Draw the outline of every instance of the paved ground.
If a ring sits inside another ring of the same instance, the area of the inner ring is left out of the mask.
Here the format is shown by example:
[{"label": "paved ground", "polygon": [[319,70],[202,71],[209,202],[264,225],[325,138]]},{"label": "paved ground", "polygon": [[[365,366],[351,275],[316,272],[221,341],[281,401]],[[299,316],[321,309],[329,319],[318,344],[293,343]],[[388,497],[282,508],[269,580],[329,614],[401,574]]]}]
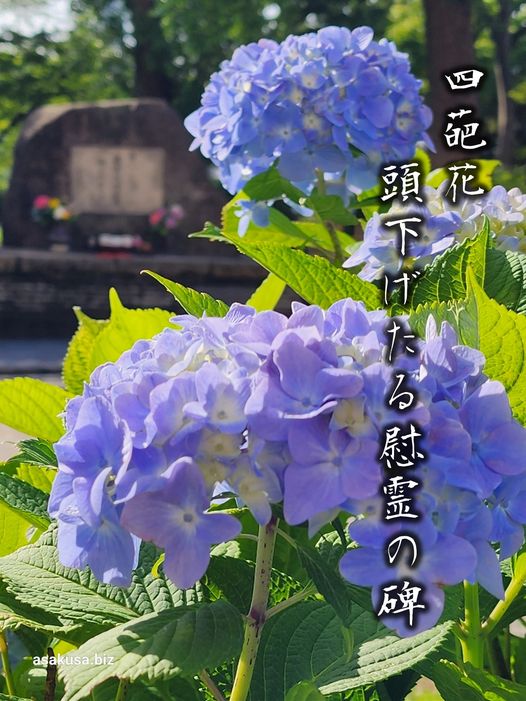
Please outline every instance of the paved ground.
[{"label": "paved ground", "polygon": [[15,376],[24,374],[59,373],[62,359],[66,351],[68,340],[26,340],[0,339],[0,375],[8,375]]}]

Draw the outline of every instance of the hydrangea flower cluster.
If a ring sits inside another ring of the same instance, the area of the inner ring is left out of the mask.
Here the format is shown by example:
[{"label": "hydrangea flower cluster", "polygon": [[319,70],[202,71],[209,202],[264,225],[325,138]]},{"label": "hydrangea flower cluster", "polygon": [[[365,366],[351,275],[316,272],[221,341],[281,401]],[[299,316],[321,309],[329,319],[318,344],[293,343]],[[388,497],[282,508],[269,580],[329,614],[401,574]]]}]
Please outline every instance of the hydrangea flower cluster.
[{"label": "hydrangea flower cluster", "polygon": [[[179,329],[167,329],[149,341],[139,341],[116,361],[97,368],[81,395],[70,401],[65,412],[67,432],[55,445],[59,468],[49,503],[50,514],[58,519],[58,548],[62,564],[80,569],[89,564],[97,578],[110,584],[129,585],[141,538],[165,549],[165,572],[179,587],[190,587],[206,572],[212,544],[237,537],[241,525],[231,514],[209,509],[219,491],[232,490],[261,525],[270,521],[272,504],[283,502],[284,518],[292,525],[308,521],[311,535],[343,510],[356,515],[349,532],[360,548],[350,550],[341,560],[341,572],[349,581],[371,587],[376,602],[383,583],[407,572],[403,562],[388,568],[384,558],[385,542],[403,527],[383,522],[380,492],[384,478],[378,457],[384,429],[403,420],[385,401],[386,390],[392,383],[392,368],[387,362],[386,316],[385,311],[367,312],[363,305],[347,298],[326,309],[295,303],[290,317],[271,311],[257,313],[248,306],[234,305],[224,318],[175,317]],[[513,419],[504,387],[482,375],[483,355],[457,343],[454,331],[446,323],[438,330],[430,318],[425,341],[418,342],[417,354],[400,359],[419,400],[402,418],[423,428],[427,461],[411,474],[422,482],[416,499],[422,519],[408,528],[422,543],[422,556],[411,577],[426,588],[430,608],[410,631],[394,616],[385,620],[403,635],[434,625],[444,607],[442,585],[475,580],[499,597],[503,591],[494,543],[500,544],[500,557],[507,557],[521,546],[526,515],[526,431]]]},{"label": "hydrangea flower cluster", "polygon": [[197,148],[219,168],[221,182],[228,191],[236,194],[251,177],[266,170],[278,159],[278,168],[284,176],[306,192],[311,190],[316,180],[315,169],[321,169],[339,187],[344,183],[349,191],[359,192],[375,185],[377,172],[381,163],[413,157],[418,140],[432,146],[425,132],[431,121],[431,112],[423,103],[419,93],[421,82],[412,75],[407,57],[386,40],[373,41],[373,30],[365,26],[350,30],[338,27],[327,27],[315,33],[288,37],[280,44],[267,39],[238,48],[230,60],[222,63],[218,72],[214,73],[202,97],[201,107],[186,119],[185,126],[195,138],[191,148]]},{"label": "hydrangea flower cluster", "polygon": [[[498,185],[479,198],[465,198],[453,205],[444,195],[445,185],[435,189],[428,186],[424,188],[425,204],[411,208],[411,215],[419,216],[423,222],[417,226],[420,233],[419,239],[411,239],[410,254],[415,260],[415,265],[422,266],[431,262],[435,256],[443,252],[450,246],[478,233],[483,225],[483,215],[487,216],[496,247],[502,250],[526,252],[526,196],[516,187],[508,191],[502,186]],[[383,225],[384,220],[407,217],[408,208],[394,202],[387,215],[374,214],[366,225],[363,242],[344,263],[344,267],[353,267],[366,263],[358,274],[365,280],[374,280],[398,271],[400,264],[396,238],[391,230]]]}]

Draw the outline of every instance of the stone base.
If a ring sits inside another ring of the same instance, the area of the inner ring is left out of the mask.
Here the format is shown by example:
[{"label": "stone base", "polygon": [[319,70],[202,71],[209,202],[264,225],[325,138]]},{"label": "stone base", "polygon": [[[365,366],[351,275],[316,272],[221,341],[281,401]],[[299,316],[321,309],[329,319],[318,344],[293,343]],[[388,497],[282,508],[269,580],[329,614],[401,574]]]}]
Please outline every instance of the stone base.
[{"label": "stone base", "polygon": [[[88,253],[54,252],[26,249],[0,248],[0,333],[2,338],[66,338],[72,335],[77,325],[72,306],[79,306],[89,315],[95,318],[108,318],[108,289],[114,286],[126,307],[159,307],[181,312],[172,296],[158,283],[147,275],[140,275],[140,270],[149,269],[182,284],[207,293],[228,303],[246,301],[264,277],[266,272],[253,262],[239,255],[227,257],[221,254],[219,244],[215,244],[217,255],[199,256],[167,255],[135,256],[110,258]],[[214,244],[209,243],[209,249],[214,252]]]}]

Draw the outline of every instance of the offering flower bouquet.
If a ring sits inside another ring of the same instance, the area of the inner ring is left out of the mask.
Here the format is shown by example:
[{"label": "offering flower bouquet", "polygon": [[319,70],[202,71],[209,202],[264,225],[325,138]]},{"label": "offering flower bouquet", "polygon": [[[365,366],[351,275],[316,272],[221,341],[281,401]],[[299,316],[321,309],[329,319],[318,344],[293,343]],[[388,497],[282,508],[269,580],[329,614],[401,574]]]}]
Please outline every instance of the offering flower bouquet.
[{"label": "offering flower bouquet", "polygon": [[72,217],[72,213],[63,203],[59,198],[45,195],[39,195],[33,200],[32,213],[32,219],[43,227],[49,227],[58,222],[68,222]]},{"label": "offering flower bouquet", "polygon": [[163,236],[167,236],[176,229],[181,221],[184,217],[184,210],[179,204],[175,204],[168,207],[162,207],[155,210],[150,214],[148,219],[151,230]]},{"label": "offering flower bouquet", "polygon": [[[483,192],[450,202],[451,169],[431,170],[425,149],[433,148],[425,131],[432,120],[406,56],[387,40],[374,41],[372,30],[331,27],[277,44],[266,39],[240,48],[212,76],[199,109],[185,121],[197,148],[216,165],[233,199],[224,209],[220,227],[208,222],[198,236],[239,249],[269,272],[250,299],[230,305],[146,270],[172,294],[185,313],[125,309],[114,290],[110,291],[111,318],[98,322],[77,309],[79,325],[63,364],[64,390],[27,377],[0,381],[0,421],[34,436],[0,472],[0,501],[11,534],[0,560],[0,647],[7,693],[31,695],[29,683],[8,655],[11,641],[24,644],[33,665],[46,651],[48,690],[65,701],[89,698],[260,701],[396,701],[407,698],[420,676],[432,678],[445,701],[526,698],[521,618],[526,614],[526,375],[525,194],[491,184],[495,162],[471,159],[463,165],[477,170]],[[411,209],[392,190],[394,168],[414,169]],[[298,297],[288,315],[275,310],[287,285]],[[349,234],[361,224],[363,239]]]}]

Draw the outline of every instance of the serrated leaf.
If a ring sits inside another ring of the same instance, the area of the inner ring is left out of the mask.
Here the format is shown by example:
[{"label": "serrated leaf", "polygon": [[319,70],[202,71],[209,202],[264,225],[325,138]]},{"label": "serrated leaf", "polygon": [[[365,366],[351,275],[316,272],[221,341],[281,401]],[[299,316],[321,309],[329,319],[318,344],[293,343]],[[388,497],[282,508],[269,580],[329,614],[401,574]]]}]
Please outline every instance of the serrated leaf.
[{"label": "serrated leaf", "polygon": [[486,359],[484,371],[490,378],[502,382],[507,392],[514,417],[524,425],[526,424],[526,317],[509,310],[488,297],[478,284],[474,276],[468,270],[469,293],[473,298],[477,311],[479,339],[479,347]]},{"label": "serrated leaf", "polygon": [[351,623],[351,606],[346,585],[339,572],[328,563],[313,546],[302,546],[298,546],[298,550],[301,562],[319,592],[332,607],[345,627],[349,627]]},{"label": "serrated leaf", "polygon": [[420,305],[410,313],[409,318],[410,326],[420,337],[425,338],[426,323],[430,315],[434,316],[438,329],[444,320],[454,328],[461,343],[475,348],[479,348],[479,340],[477,310],[474,299],[469,298],[464,301],[445,302]]},{"label": "serrated leaf", "polygon": [[175,299],[183,308],[187,313],[197,317],[201,317],[205,315],[209,317],[221,317],[225,316],[229,309],[228,305],[222,301],[213,298],[209,295],[203,292],[199,292],[163,277],[156,273],[149,270],[145,270],[141,272],[149,275],[163,285],[167,291],[171,293]]},{"label": "serrated leaf", "polygon": [[0,578],[4,580],[7,588],[20,601],[69,620],[82,622],[92,626],[96,632],[142,615],[175,608],[181,605],[193,604],[201,599],[200,586],[187,590],[180,590],[162,575],[155,578],[151,573],[152,567],[159,553],[151,544],[142,545],[139,565],[133,575],[131,587],[124,588],[101,584],[87,567],[81,571],[61,566],[55,545],[56,527],[52,526],[36,543],[22,548],[0,559]]},{"label": "serrated leaf", "polygon": [[88,365],[87,370],[90,374],[98,366],[106,362],[112,362],[117,360],[123,352],[130,349],[136,341],[143,339],[149,339],[159,333],[165,328],[170,327],[170,319],[174,313],[157,308],[151,309],[129,309],[123,306],[116,291],[112,288],[109,293],[111,314],[109,322],[97,336],[93,348]]},{"label": "serrated leaf", "polygon": [[273,244],[247,244],[242,242],[236,244],[239,250],[282,279],[297,293],[309,303],[326,308],[340,299],[348,297],[358,301],[363,301],[368,310],[378,309],[381,305],[381,295],[379,289],[369,282],[362,280],[357,276],[333,265],[326,259],[316,256],[311,256],[299,250]]},{"label": "serrated leaf", "polygon": [[484,284],[484,289],[487,295],[508,308],[522,314],[526,313],[526,255],[513,251],[503,251],[496,249],[489,249],[487,253],[486,266],[486,276]]},{"label": "serrated leaf", "polygon": [[253,564],[241,559],[230,557],[212,556],[206,572],[206,587],[214,594],[213,598],[224,598],[238,609],[241,613],[245,614],[249,611],[252,593],[255,568]]},{"label": "serrated leaf", "polygon": [[464,672],[456,665],[449,661],[443,660],[435,665],[433,679],[441,695],[449,701],[520,701],[526,698],[526,686],[497,676],[466,663]]},{"label": "serrated leaf", "polygon": [[48,468],[38,465],[22,463],[18,465],[14,473],[14,476],[38,489],[43,492],[49,495],[50,494],[53,482],[57,474],[57,468]]},{"label": "serrated leaf", "polygon": [[0,472],[0,501],[6,506],[20,515],[36,528],[44,530],[48,527],[50,520],[47,510],[48,495],[35,487],[19,479]]},{"label": "serrated leaf", "polygon": [[108,324],[108,320],[96,320],[89,317],[78,308],[73,308],[78,320],[78,328],[70,342],[63,362],[62,373],[63,382],[67,390],[74,394],[81,394],[84,382],[88,381],[92,369],[90,361],[97,337]]},{"label": "serrated leaf", "polygon": [[240,652],[243,636],[242,619],[238,611],[230,604],[224,601],[193,607],[182,607],[145,616],[107,631],[85,643],[74,654],[93,659],[96,654],[114,657],[112,666],[88,665],[77,667],[62,666],[61,673],[67,689],[62,701],[77,701],[87,697],[97,685],[112,677],[133,681],[146,677],[149,681],[168,679],[180,674],[193,675],[205,668],[213,669],[222,663],[235,657]]},{"label": "serrated leaf", "polygon": [[20,453],[6,461],[10,465],[25,464],[43,466],[57,466],[57,459],[51,442],[40,439],[27,439],[16,443]]},{"label": "serrated leaf", "polygon": [[99,629],[117,624],[138,616],[133,610],[127,608],[123,590],[99,583],[88,569],[80,571],[63,567],[58,561],[56,550],[48,532],[36,543],[22,548],[0,559],[0,578],[4,581],[7,588],[20,601],[64,618],[91,624]]},{"label": "serrated leaf", "polygon": [[484,284],[485,274],[486,253],[488,246],[490,233],[489,226],[489,221],[486,217],[482,231],[472,239],[468,239],[447,249],[444,253],[436,257],[432,263],[424,269],[423,273],[413,287],[410,300],[411,307],[415,309],[420,305],[436,302],[447,302],[451,300],[462,300],[466,298],[466,269],[470,266],[480,284]]},{"label": "serrated leaf", "polygon": [[324,701],[324,697],[312,682],[303,681],[291,688],[286,695],[285,701]]},{"label": "serrated leaf", "polygon": [[33,378],[22,377],[22,378],[0,380],[0,422],[16,430],[26,434],[53,442],[59,439],[64,432],[63,422],[59,417],[71,395],[61,388]]},{"label": "serrated leaf", "polygon": [[354,635],[354,646],[350,655],[343,628],[331,606],[321,602],[309,601],[292,606],[269,620],[265,625],[256,663],[249,701],[272,701],[285,697],[288,690],[301,681],[310,681],[325,695],[357,688],[378,682],[411,668],[443,643],[453,623],[448,622],[410,638],[401,639],[382,625],[374,614],[364,611],[357,606],[353,607],[351,627]]},{"label": "serrated leaf", "polygon": [[40,630],[55,634],[64,633],[65,626],[61,620],[55,615],[35,608],[27,604],[21,603],[11,594],[6,589],[4,583],[0,581],[0,631],[10,630],[16,630],[22,627],[27,627],[36,630]]},{"label": "serrated leaf", "polygon": [[270,272],[265,279],[245,303],[258,311],[272,310],[276,307],[284,292],[286,284],[282,279]]}]

